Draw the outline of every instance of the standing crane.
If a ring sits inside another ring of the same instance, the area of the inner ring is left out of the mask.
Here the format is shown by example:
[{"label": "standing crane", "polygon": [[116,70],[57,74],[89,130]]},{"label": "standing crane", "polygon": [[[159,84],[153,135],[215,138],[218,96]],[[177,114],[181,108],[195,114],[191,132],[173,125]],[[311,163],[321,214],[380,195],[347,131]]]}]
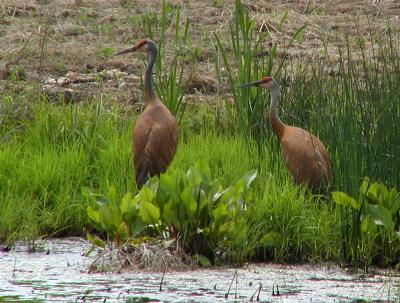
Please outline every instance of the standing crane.
[{"label": "standing crane", "polygon": [[154,90],[153,85],[153,67],[158,53],[157,44],[151,40],[145,37],[132,47],[121,51],[114,55],[119,55],[139,51],[147,53],[149,61],[144,77],[144,95],[146,103],[146,108],[137,120],[133,130],[133,157],[136,181],[137,188],[140,189],[147,180],[150,177],[164,173],[175,155],[178,141],[179,131],[176,119],[162,102]]},{"label": "standing crane", "polygon": [[316,193],[320,191],[322,186],[327,184],[331,178],[331,168],[328,153],[322,142],[316,137],[304,129],[297,127],[285,125],[279,118],[277,110],[280,92],[278,84],[274,78],[268,76],[254,82],[242,84],[241,87],[248,87],[257,86],[269,89],[271,96],[271,101],[269,113],[269,122],[274,132],[280,141],[281,151],[281,155],[286,166],[297,184],[306,184],[312,192]]}]

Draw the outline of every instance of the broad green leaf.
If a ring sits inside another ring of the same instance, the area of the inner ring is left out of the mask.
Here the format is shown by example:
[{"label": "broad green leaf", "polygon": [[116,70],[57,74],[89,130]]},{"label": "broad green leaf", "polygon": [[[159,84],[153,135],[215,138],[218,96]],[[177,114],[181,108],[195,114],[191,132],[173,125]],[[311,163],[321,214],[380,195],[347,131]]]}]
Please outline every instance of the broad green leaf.
[{"label": "broad green leaf", "polygon": [[276,246],[279,244],[280,238],[280,234],[276,232],[271,232],[264,234],[260,240],[260,244],[263,246],[272,246],[270,247]]},{"label": "broad green leaf", "polygon": [[248,172],[242,177],[243,181],[244,179],[245,189],[247,189],[249,188],[251,184],[257,176],[257,170],[253,170]]},{"label": "broad green leaf", "polygon": [[196,162],[194,166],[197,171],[201,177],[203,182],[207,183],[211,183],[212,178],[211,177],[211,171],[207,162],[200,160]]},{"label": "broad green leaf", "polygon": [[117,193],[116,192],[116,188],[113,186],[109,186],[108,191],[106,195],[106,197],[110,202],[114,202],[116,201],[116,197]]},{"label": "broad green leaf", "polygon": [[374,182],[374,183],[371,184],[366,194],[366,196],[368,199],[370,203],[379,204],[381,204],[379,200],[379,196],[380,186],[379,184]]},{"label": "broad green leaf", "polygon": [[128,238],[129,236],[129,232],[128,227],[124,221],[122,222],[121,223],[118,228],[117,233],[122,241],[123,240],[124,240]]},{"label": "broad green leaf", "polygon": [[218,226],[228,217],[228,214],[227,205],[221,203],[213,210],[212,211],[212,215],[214,220],[213,225]]},{"label": "broad green leaf", "polygon": [[152,192],[150,188],[145,185],[145,187],[144,185],[138,195],[140,202],[149,202],[147,203],[153,202],[154,197],[154,193]]},{"label": "broad green leaf", "polygon": [[122,216],[123,215],[130,212],[130,210],[134,207],[135,203],[135,202],[133,198],[131,193],[129,191],[122,199],[120,207],[121,211]]},{"label": "broad green leaf", "polygon": [[376,226],[372,219],[370,215],[368,214],[369,215],[365,216],[362,218],[361,229],[362,232],[365,233],[373,231],[374,226],[376,229]]},{"label": "broad green leaf", "polygon": [[194,185],[198,185],[202,182],[202,178],[196,167],[190,167],[187,173],[187,175],[189,179],[191,184]]},{"label": "broad green leaf", "polygon": [[158,208],[159,207],[157,207],[151,203],[145,201],[141,201],[140,206],[139,214],[144,222],[144,223],[149,224],[153,224],[157,223],[160,217],[160,212]]},{"label": "broad green leaf", "polygon": [[130,224],[130,228],[131,236],[134,237],[135,237],[144,231],[146,227],[146,225],[140,217],[136,217],[134,221],[133,222],[129,222]]},{"label": "broad green leaf", "polygon": [[111,233],[114,237],[116,232],[117,231],[118,225],[115,224],[117,214],[115,212],[113,208],[109,207],[106,205],[102,205],[99,210],[99,219],[100,223],[104,229],[107,233]]},{"label": "broad green leaf", "polygon": [[94,237],[88,233],[87,234],[87,238],[90,243],[94,246],[96,247],[105,248],[105,246],[106,246],[104,241],[97,237]]},{"label": "broad green leaf", "polygon": [[162,216],[162,221],[169,226],[172,226],[178,229],[179,230],[181,225],[180,224],[179,220],[177,218],[177,209],[175,203],[171,200],[165,204],[163,209]]},{"label": "broad green leaf", "polygon": [[371,216],[371,218],[375,224],[384,226],[393,232],[394,228],[394,222],[393,222],[391,214],[389,210],[380,205],[374,204],[368,204],[368,209],[369,213]]},{"label": "broad green leaf", "polygon": [[357,201],[353,198],[342,192],[339,192],[335,191],[337,192],[332,192],[332,196],[334,201],[338,204],[351,207],[354,209],[358,210],[360,206],[359,205]]},{"label": "broad green leaf", "polygon": [[159,201],[158,204],[161,207],[166,203],[168,202],[169,198],[170,197],[176,201],[177,200],[178,200],[177,190],[177,186],[175,180],[172,175],[165,174],[161,174],[160,179],[160,190],[156,193],[161,197],[157,197],[157,201],[162,200],[160,205]]},{"label": "broad green leaf", "polygon": [[144,236],[142,237],[131,238],[127,240],[127,244],[132,245],[130,246],[135,246],[139,244],[146,243],[154,240],[154,237]]},{"label": "broad green leaf", "polygon": [[369,188],[371,182],[369,178],[368,177],[364,177],[364,178],[361,185],[360,186],[359,191],[361,195],[366,196],[368,188]]},{"label": "broad green leaf", "polygon": [[393,215],[397,215],[400,209],[400,196],[395,187],[390,191],[389,196],[390,210],[392,214]]},{"label": "broad green leaf", "polygon": [[89,218],[96,223],[99,223],[100,219],[100,217],[99,212],[95,210],[90,206],[88,206],[87,209],[87,213]]},{"label": "broad green leaf", "polygon": [[194,216],[195,212],[196,214],[197,204],[192,194],[193,189],[192,184],[189,184],[184,190],[181,194],[181,201],[186,210],[187,211],[189,216]]},{"label": "broad green leaf", "polygon": [[212,264],[209,259],[205,256],[200,254],[196,254],[194,255],[193,256],[193,257],[198,263],[204,267],[208,267],[212,266]]}]

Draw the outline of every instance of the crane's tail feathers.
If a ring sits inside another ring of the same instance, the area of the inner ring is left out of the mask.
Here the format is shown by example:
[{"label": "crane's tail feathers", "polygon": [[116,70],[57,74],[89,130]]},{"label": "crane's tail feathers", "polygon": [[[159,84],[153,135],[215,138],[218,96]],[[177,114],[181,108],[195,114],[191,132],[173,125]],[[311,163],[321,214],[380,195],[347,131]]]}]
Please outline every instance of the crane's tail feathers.
[{"label": "crane's tail feathers", "polygon": [[149,174],[148,173],[146,170],[141,170],[136,176],[136,181],[137,189],[141,189],[143,185],[147,182]]}]

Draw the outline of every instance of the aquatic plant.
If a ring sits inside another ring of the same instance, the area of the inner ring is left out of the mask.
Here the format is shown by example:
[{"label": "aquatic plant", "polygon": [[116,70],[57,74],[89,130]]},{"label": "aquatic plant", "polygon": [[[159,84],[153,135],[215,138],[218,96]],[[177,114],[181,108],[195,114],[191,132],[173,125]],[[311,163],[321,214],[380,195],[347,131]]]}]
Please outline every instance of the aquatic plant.
[{"label": "aquatic plant", "polygon": [[231,186],[225,189],[218,181],[212,178],[210,168],[203,161],[198,161],[185,173],[179,170],[173,170],[161,175],[159,180],[154,178],[145,186],[138,195],[141,203],[151,203],[159,210],[161,227],[155,224],[153,228],[161,236],[167,236],[177,238],[185,252],[195,256],[205,265],[208,258],[211,262],[225,258],[225,249],[229,246],[229,242],[240,237],[245,241],[245,236],[247,229],[246,221],[243,215],[246,208],[246,204],[252,197],[250,186],[257,174],[256,170],[246,174]]},{"label": "aquatic plant", "polygon": [[[365,177],[359,189],[359,195],[358,199],[353,198],[342,192],[337,191],[332,193],[333,201],[344,207],[342,221],[343,251],[345,259],[368,266],[375,257],[380,265],[388,265],[399,250],[398,245],[400,238],[399,228],[400,220],[400,196],[395,187],[389,190],[385,185],[377,182],[372,182],[370,178]],[[393,246],[393,242],[398,244]]]},{"label": "aquatic plant", "polygon": [[[148,224],[156,224],[159,218],[159,211],[150,203],[143,199],[143,195],[147,195],[147,191],[140,192],[136,197],[132,197],[131,193],[126,194],[121,201],[117,201],[116,187],[110,186],[108,192],[104,195],[96,195],[86,188],[82,189],[83,196],[86,198],[88,204],[87,209],[87,214],[93,223],[93,227],[99,231],[105,232],[110,240],[114,241],[117,249],[130,238],[136,237],[145,229]],[[97,240],[91,241],[94,246],[106,246]],[[88,237],[89,241],[94,238]]]}]

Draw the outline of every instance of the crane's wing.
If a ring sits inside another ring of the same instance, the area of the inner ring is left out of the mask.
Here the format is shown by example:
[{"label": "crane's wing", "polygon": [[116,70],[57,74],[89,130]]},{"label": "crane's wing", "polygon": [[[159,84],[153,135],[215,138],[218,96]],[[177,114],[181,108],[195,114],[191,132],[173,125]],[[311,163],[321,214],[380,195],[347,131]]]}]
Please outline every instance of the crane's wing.
[{"label": "crane's wing", "polygon": [[140,189],[149,177],[165,172],[175,154],[178,140],[178,127],[174,118],[170,118],[166,119],[162,119],[156,122],[145,118],[137,122],[134,131],[134,140],[133,153],[137,187]]},{"label": "crane's wing", "polygon": [[312,188],[318,188],[323,183],[327,181],[331,178],[330,164],[328,154],[325,147],[319,139],[308,132],[302,129],[294,127],[290,127],[290,130],[287,135],[281,142],[281,149],[282,157],[288,169],[291,173],[298,184],[307,184]]}]

